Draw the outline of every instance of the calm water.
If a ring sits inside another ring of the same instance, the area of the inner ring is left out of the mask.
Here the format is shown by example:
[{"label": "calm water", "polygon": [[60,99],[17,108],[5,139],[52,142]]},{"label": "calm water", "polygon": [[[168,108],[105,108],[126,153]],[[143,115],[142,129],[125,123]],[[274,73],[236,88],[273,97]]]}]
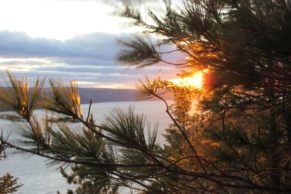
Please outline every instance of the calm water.
[{"label": "calm water", "polygon": [[[4,160],[0,161],[0,175],[6,174],[8,172],[19,178],[19,183],[24,184],[17,193],[22,194],[47,194],[56,193],[56,191],[60,191],[66,194],[66,190],[72,186],[67,184],[65,179],[61,176],[57,168],[59,166],[51,166],[45,165],[49,162],[47,160],[39,157],[24,153],[17,152],[14,150],[8,150],[7,153],[8,157]],[[125,102],[103,103],[92,104],[92,112],[97,123],[100,122],[104,119],[104,114],[109,113],[113,108],[118,107],[126,111],[130,106],[133,107],[136,113],[142,114],[146,115],[147,119],[151,122],[152,126],[156,123],[159,123],[159,141],[163,141],[161,135],[164,129],[171,123],[165,112],[165,107],[160,101],[142,101],[138,102]],[[0,128],[10,132],[10,141],[14,141],[18,138],[17,131],[22,129],[10,121],[0,120]],[[83,105],[84,114],[88,112],[88,105]],[[41,115],[41,111],[36,113]]]}]

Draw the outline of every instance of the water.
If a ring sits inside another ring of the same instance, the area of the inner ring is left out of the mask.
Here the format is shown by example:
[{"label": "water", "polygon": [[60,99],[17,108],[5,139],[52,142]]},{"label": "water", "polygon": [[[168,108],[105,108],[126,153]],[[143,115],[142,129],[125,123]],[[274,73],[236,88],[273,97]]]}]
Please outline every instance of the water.
[{"label": "water", "polygon": [[[68,185],[57,169],[58,166],[47,166],[48,160],[37,156],[32,156],[31,154],[23,153],[11,149],[7,151],[8,157],[4,160],[0,161],[0,174],[1,176],[9,172],[14,176],[19,178],[18,182],[24,185],[16,192],[19,194],[54,194],[58,191],[65,194],[68,188],[72,187],[72,185]],[[171,123],[165,112],[165,108],[162,102],[158,101],[140,101],[138,102],[125,102],[97,103],[92,105],[92,112],[97,123],[102,121],[105,113],[109,113],[113,108],[118,107],[126,111],[130,106],[133,107],[136,113],[146,115],[147,119],[151,122],[152,126],[156,123],[159,123],[158,140],[163,142],[162,131]],[[1,129],[5,129],[6,131],[11,133],[9,140],[13,141],[19,137],[16,132],[21,129],[16,124],[9,121],[0,120]],[[82,105],[85,114],[88,110],[88,105]],[[36,114],[41,115],[40,110]]]}]

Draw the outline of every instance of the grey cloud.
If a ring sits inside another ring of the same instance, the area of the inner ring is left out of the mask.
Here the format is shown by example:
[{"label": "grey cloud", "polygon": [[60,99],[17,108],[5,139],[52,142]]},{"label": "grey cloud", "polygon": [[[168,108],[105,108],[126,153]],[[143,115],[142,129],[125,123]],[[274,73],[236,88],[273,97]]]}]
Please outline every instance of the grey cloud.
[{"label": "grey cloud", "polygon": [[[97,33],[79,36],[63,42],[49,39],[34,39],[23,33],[4,31],[0,32],[0,58],[8,58],[4,61],[0,61],[0,66],[10,67],[14,71],[13,73],[18,76],[25,76],[33,79],[39,76],[45,76],[48,78],[53,78],[62,79],[66,81],[72,80],[85,81],[97,83],[129,84],[133,85],[145,75],[153,76],[161,73],[159,68],[163,69],[163,75],[173,73],[173,69],[165,69],[160,66],[150,67],[142,70],[132,69],[125,66],[117,65],[114,59],[116,54],[120,49],[116,44],[116,38],[128,38],[129,35],[123,34],[117,35],[101,33]],[[1,69],[0,74],[3,78],[5,74],[5,70]],[[38,59],[46,59],[46,61],[40,60]]]},{"label": "grey cloud", "polygon": [[[96,1],[100,2],[100,1],[106,4],[111,5],[115,5],[119,3],[121,3],[129,5],[141,5],[147,3],[161,1],[159,0],[84,0],[87,1]],[[70,0],[73,1],[84,1],[82,0]]]},{"label": "grey cloud", "polygon": [[116,39],[127,35],[116,35],[101,33],[97,33],[75,37],[64,42],[56,40],[49,39],[39,38],[34,39],[23,33],[4,31],[0,32],[0,57],[19,58],[54,58],[57,60],[65,62],[68,58],[68,62],[72,62],[76,59],[76,62],[80,61],[88,63],[92,62],[95,63],[98,61],[106,61],[114,59],[115,56],[118,51],[116,44]]},{"label": "grey cloud", "polygon": [[10,66],[16,65],[21,63],[21,65],[29,65],[27,66],[32,65],[42,66],[46,66],[49,64],[46,64],[46,63],[34,60],[30,60],[22,61],[15,60],[11,59],[13,60],[5,61],[0,63],[1,65]]},{"label": "grey cloud", "polygon": [[[148,75],[151,74],[157,74],[159,71],[158,67],[153,69],[149,68],[141,70],[133,69],[124,67],[116,66],[111,66],[113,67],[107,66],[102,66],[99,68],[95,68],[99,66],[88,66],[84,67],[80,66],[62,66],[56,67],[52,66],[52,67],[45,66],[40,68],[39,67],[39,71],[48,72],[53,71],[57,71],[62,73],[71,72],[85,73],[87,72],[105,74],[120,74],[128,76],[134,75],[137,76],[142,76],[146,74]],[[164,72],[171,72],[172,69],[165,69]]]},{"label": "grey cloud", "polygon": [[[117,34],[95,33],[78,36],[63,42],[58,40],[39,38],[32,38],[24,33],[5,31],[0,31],[0,57],[13,58],[46,58],[59,63],[65,63],[71,65],[82,65],[113,66],[117,65],[117,61],[114,60],[117,54],[121,49],[117,43],[116,39],[127,39],[131,36],[128,34],[123,34],[115,35]],[[173,48],[169,47],[165,47],[161,50],[172,50]],[[34,63],[29,61],[26,63]]]}]

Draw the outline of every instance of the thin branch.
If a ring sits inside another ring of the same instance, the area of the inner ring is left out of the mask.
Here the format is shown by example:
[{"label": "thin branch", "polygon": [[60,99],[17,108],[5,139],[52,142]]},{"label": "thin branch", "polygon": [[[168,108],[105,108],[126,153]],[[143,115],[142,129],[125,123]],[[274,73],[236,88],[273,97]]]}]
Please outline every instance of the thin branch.
[{"label": "thin branch", "polygon": [[35,136],[37,140],[37,153],[41,152],[40,151],[40,144],[39,135],[35,127],[31,121],[31,119],[30,118],[26,118],[26,120],[31,128],[33,133]]},{"label": "thin branch", "polygon": [[160,54],[168,54],[176,52],[177,52],[181,51],[179,49],[175,49],[175,50],[168,51],[158,52]]},{"label": "thin branch", "polygon": [[86,123],[88,123],[91,113],[92,100],[90,100],[90,102],[88,110],[88,114],[86,119]]},{"label": "thin branch", "polygon": [[121,178],[122,179],[126,179],[131,181],[139,185],[140,185],[145,188],[149,190],[152,190],[152,188],[141,182],[137,180],[135,179],[137,178],[130,177],[123,174],[117,173],[112,173],[112,174],[117,176]]},{"label": "thin branch", "polygon": [[8,147],[13,148],[17,150],[21,151],[35,155],[45,158],[50,159],[56,161],[69,163],[76,164],[93,166],[101,168],[132,168],[151,167],[159,167],[158,165],[148,164],[113,164],[105,163],[91,162],[79,160],[75,160],[57,157],[55,156],[45,154],[28,149],[17,146],[2,139],[1,142],[2,140],[3,145],[7,145]]},{"label": "thin branch", "polygon": [[186,65],[188,63],[184,62],[186,63],[175,63],[164,60],[165,59],[160,58],[160,61],[167,64],[171,65],[178,66]]},{"label": "thin branch", "polygon": [[200,157],[195,149],[192,144],[185,132],[182,128],[178,123],[171,113],[170,114],[170,109],[168,104],[166,100],[160,96],[155,93],[151,91],[151,94],[162,101],[165,104],[166,108],[166,112],[171,119],[177,127],[182,135],[183,135],[184,138],[187,142],[190,148],[194,154],[204,172],[207,173],[207,171],[202,162],[200,158]]}]

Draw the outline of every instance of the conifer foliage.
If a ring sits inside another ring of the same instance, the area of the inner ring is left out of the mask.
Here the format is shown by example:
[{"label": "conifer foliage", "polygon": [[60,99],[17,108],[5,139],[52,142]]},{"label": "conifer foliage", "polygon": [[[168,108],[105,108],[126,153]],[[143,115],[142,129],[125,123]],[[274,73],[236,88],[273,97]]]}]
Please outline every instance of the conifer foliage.
[{"label": "conifer foliage", "polygon": [[0,193],[7,194],[16,192],[21,185],[18,185],[17,180],[17,178],[15,178],[9,174],[7,174],[1,177],[0,178]]}]

